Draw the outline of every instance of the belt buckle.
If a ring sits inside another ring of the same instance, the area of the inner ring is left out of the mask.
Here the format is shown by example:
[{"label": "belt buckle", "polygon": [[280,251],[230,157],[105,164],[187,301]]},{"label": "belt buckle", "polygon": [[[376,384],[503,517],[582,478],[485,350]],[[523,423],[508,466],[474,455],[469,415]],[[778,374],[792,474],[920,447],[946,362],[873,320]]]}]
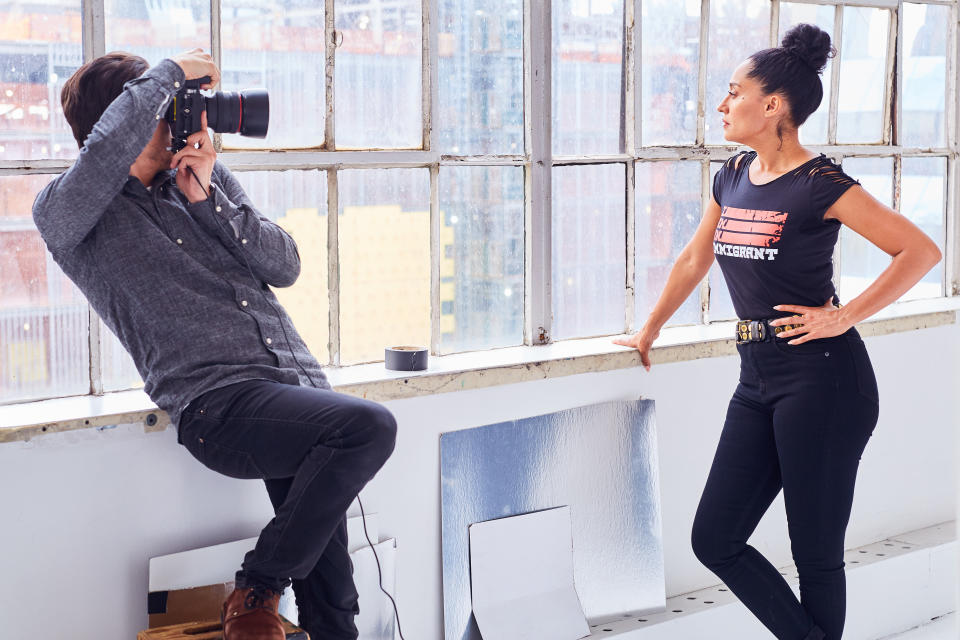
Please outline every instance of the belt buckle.
[{"label": "belt buckle", "polygon": [[763,341],[765,338],[763,321],[751,320],[737,321],[737,344],[742,344],[748,342],[756,342]]}]

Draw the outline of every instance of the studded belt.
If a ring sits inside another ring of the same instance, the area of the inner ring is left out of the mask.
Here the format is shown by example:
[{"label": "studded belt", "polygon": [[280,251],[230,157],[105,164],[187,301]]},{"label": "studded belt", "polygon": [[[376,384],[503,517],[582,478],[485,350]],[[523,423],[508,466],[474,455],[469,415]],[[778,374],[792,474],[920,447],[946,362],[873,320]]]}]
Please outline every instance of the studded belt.
[{"label": "studded belt", "polygon": [[791,324],[778,326],[769,324],[772,320],[739,320],[736,326],[736,334],[737,344],[741,344],[749,342],[761,342],[769,340],[771,337],[792,329],[800,328],[803,325]]}]

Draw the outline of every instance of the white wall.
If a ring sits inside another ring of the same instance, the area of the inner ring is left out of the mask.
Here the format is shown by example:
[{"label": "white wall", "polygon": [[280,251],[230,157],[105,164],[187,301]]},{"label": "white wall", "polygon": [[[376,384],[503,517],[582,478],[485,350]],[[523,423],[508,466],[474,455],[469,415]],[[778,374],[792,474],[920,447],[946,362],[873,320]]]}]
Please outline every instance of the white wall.
[{"label": "white wall", "polygon": [[[176,444],[175,431],[147,435],[129,426],[101,432],[89,431],[44,436],[31,443],[0,444],[0,638],[31,637],[38,627],[49,637],[98,640],[132,638],[146,625],[147,562],[150,557],[255,535],[270,514],[269,503],[259,482],[227,479],[205,469]],[[440,433],[597,402],[645,396],[657,401],[667,595],[674,595],[718,582],[694,558],[689,547],[689,529],[738,372],[736,356],[657,366],[651,371],[623,370],[391,402],[401,428],[396,453],[364,494],[366,510],[380,513],[381,533],[398,538],[398,599],[405,636],[412,640],[440,640],[442,631],[442,603],[438,466]],[[954,434],[958,428],[957,398],[960,387],[960,325],[867,339],[882,390],[881,420],[864,454],[847,542],[849,547],[954,518],[956,495]],[[791,563],[782,501],[777,499],[752,540],[776,564]]]}]

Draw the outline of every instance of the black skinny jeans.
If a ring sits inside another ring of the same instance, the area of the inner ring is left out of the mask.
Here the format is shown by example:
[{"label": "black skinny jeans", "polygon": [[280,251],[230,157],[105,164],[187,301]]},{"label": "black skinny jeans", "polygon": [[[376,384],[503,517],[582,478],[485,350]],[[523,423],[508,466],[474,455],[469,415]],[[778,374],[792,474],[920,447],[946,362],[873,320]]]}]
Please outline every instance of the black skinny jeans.
[{"label": "black skinny jeans", "polygon": [[[859,334],[853,328],[843,335],[792,346],[784,338],[738,345],[741,361],[740,383],[734,393],[693,526],[692,541],[694,552],[779,640],[840,640],[845,622],[846,594],[843,556],[845,531],[849,520],[859,460],[878,419],[878,391],[871,363]],[[799,575],[801,597],[799,602],[781,574],[747,540],[782,487],[792,551]]]},{"label": "black skinny jeans", "polygon": [[239,588],[261,584],[280,591],[292,582],[302,626],[314,639],[355,640],[358,634],[354,619],[359,610],[348,550],[345,513],[351,502],[391,455],[395,444],[396,423],[391,413],[379,404],[322,389],[287,385],[267,380],[249,380],[207,392],[191,402],[181,416],[178,440],[205,466],[229,477],[264,480],[276,515],[264,528],[254,549],[247,553],[235,580]]}]

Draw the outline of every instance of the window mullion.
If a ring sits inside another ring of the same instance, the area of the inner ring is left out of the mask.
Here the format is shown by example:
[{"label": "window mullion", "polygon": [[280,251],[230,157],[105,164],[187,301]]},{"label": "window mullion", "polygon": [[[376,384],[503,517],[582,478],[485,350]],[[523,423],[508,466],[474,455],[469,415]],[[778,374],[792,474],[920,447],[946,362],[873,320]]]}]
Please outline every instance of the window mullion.
[{"label": "window mullion", "polygon": [[325,124],[324,147],[328,152],[336,149],[335,140],[334,113],[335,89],[334,85],[335,75],[335,58],[337,45],[336,41],[334,0],[325,0],[325,102],[326,106],[325,113]]},{"label": "window mullion", "polygon": [[105,31],[104,0],[82,0],[82,58],[85,63],[103,55],[105,51]]},{"label": "window mullion", "polygon": [[428,150],[432,149],[432,131],[436,113],[434,107],[437,102],[438,57],[437,53],[438,24],[438,3],[430,0],[422,0],[422,75],[421,88],[422,110],[422,150]]},{"label": "window mullion", "polygon": [[903,4],[901,0],[896,9],[890,9],[890,18],[885,76],[885,91],[884,108],[882,120],[883,132],[882,143],[885,145],[898,144],[900,137],[897,116],[898,110],[893,102],[899,101],[902,85],[902,57],[899,51],[902,39],[902,8]]},{"label": "window mullion", "polygon": [[339,211],[338,170],[331,168],[327,173],[327,214],[328,280],[329,340],[328,351],[331,365],[340,366],[340,297],[339,293],[340,283],[339,238],[338,233]]},{"label": "window mullion", "polygon": [[[82,58],[85,63],[103,55],[105,51],[105,29],[104,0],[82,0]],[[104,391],[101,349],[101,325],[99,316],[88,302],[88,343],[89,359],[88,376],[90,393],[94,395],[102,395]]]},{"label": "window mullion", "polygon": [[[706,159],[701,164],[701,182],[702,186],[701,199],[701,216],[705,215],[708,206],[711,200],[712,184],[711,179],[710,160]],[[707,325],[710,321],[710,287],[709,283],[710,273],[709,270],[707,274],[700,283],[700,314],[702,323]]]},{"label": "window mullion", "polygon": [[771,0],[770,23],[770,47],[775,49],[779,44],[779,26],[780,4],[780,0]]},{"label": "window mullion", "polygon": [[831,65],[831,87],[828,120],[828,145],[835,145],[837,141],[838,111],[839,99],[839,84],[842,60],[842,40],[844,11],[843,6],[837,5],[835,9],[834,22],[833,46],[835,47],[836,53]]},{"label": "window mullion", "polygon": [[542,344],[550,341],[552,325],[552,234],[551,211],[552,198],[551,185],[552,163],[552,89],[551,85],[552,25],[551,3],[534,0],[526,0],[524,4],[525,17],[524,30],[525,113],[530,115],[524,118],[525,136],[527,140],[530,163],[526,178],[525,199],[525,307],[524,344]]},{"label": "window mullion", "polygon": [[945,287],[947,295],[960,295],[960,230],[958,206],[960,206],[960,165],[958,161],[960,122],[960,110],[957,106],[960,99],[957,74],[960,67],[960,10],[954,2],[950,10],[950,23],[946,61],[947,74],[945,118],[946,122],[946,141],[950,151],[947,166],[947,190],[945,265]]},{"label": "window mullion", "polygon": [[709,32],[710,0],[701,0],[700,19],[698,73],[698,91],[696,136],[695,145],[700,146],[704,145],[705,137],[705,113],[707,82],[707,63],[709,43]]}]

